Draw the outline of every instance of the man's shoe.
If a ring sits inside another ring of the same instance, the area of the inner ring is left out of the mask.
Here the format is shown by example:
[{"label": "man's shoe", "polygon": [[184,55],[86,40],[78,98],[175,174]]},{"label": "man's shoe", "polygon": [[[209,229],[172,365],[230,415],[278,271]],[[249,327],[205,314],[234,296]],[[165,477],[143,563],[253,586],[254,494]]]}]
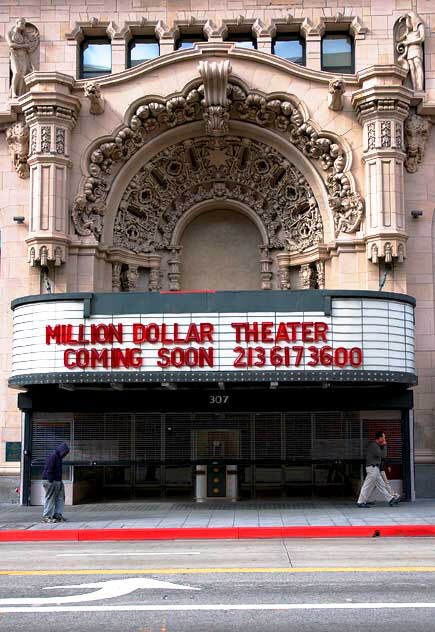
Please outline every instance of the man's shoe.
[{"label": "man's shoe", "polygon": [[54,518],[56,522],[65,522],[67,521],[66,518],[65,518],[61,515],[56,515]]},{"label": "man's shoe", "polygon": [[365,502],[363,503],[357,503],[357,507],[360,508],[370,508],[370,504]]},{"label": "man's shoe", "polygon": [[398,505],[400,501],[395,497],[393,497],[388,503],[390,507]]},{"label": "man's shoe", "polygon": [[42,522],[47,523],[51,523],[55,521],[55,519],[48,517],[43,517],[42,520]]}]

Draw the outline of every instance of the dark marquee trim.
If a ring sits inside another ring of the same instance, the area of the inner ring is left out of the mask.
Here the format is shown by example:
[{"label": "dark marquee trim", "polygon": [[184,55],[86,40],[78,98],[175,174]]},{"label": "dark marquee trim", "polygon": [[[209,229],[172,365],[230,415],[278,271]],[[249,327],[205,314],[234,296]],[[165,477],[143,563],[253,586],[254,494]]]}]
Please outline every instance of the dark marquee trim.
[{"label": "dark marquee trim", "polygon": [[416,302],[414,298],[408,295],[388,292],[352,290],[295,290],[289,291],[265,290],[257,291],[187,292],[136,292],[114,293],[65,293],[27,296],[14,299],[11,304],[12,309],[28,304],[57,301],[84,301],[84,318],[96,314],[101,315],[147,313],[174,313],[253,312],[283,311],[292,312],[318,311],[330,316],[331,310],[331,300],[335,298],[393,300],[415,306]]},{"label": "dark marquee trim", "polygon": [[235,382],[241,383],[256,382],[276,382],[281,385],[316,383],[346,383],[351,384],[372,383],[385,384],[389,383],[413,385],[417,384],[417,378],[415,374],[403,372],[385,371],[361,371],[357,370],[345,371],[325,371],[320,371],[229,371],[215,371],[139,372],[99,372],[42,373],[18,375],[9,379],[9,386],[14,387],[54,384],[109,384],[113,383],[134,384],[146,384],[186,382],[192,383]]}]

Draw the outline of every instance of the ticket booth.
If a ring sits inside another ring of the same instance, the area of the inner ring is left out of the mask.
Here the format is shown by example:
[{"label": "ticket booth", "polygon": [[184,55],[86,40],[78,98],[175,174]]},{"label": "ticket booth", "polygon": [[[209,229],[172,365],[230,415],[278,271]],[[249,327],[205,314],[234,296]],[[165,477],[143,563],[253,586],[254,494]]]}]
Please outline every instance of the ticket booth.
[{"label": "ticket booth", "polygon": [[238,488],[237,465],[227,463],[229,458],[237,459],[239,451],[239,432],[234,430],[214,430],[205,429],[194,432],[194,443],[197,459],[205,458],[205,463],[196,465],[195,472],[195,500],[200,503],[210,499],[222,499],[234,501],[238,500]]}]

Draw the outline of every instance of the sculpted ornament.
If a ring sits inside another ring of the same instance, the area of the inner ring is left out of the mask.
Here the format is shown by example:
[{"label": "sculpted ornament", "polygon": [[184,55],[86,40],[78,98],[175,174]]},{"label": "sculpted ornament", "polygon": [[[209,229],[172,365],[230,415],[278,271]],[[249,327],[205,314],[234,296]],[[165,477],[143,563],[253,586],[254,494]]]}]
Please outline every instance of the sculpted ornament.
[{"label": "sculpted ornament", "polygon": [[414,113],[410,113],[404,123],[405,145],[406,152],[405,167],[409,173],[416,173],[419,164],[422,160],[432,124],[429,119],[420,116]]},{"label": "sculpted ornament", "polygon": [[105,107],[105,102],[103,97],[101,91],[100,85],[96,82],[87,82],[84,87],[84,96],[90,100],[90,110],[89,110],[91,114],[100,114],[104,113]]},{"label": "sculpted ornament", "polygon": [[[88,167],[89,175],[86,180],[81,194],[76,198],[72,211],[72,219],[76,232],[80,235],[93,235],[97,241],[101,239],[107,197],[114,174],[147,142],[148,135],[152,132],[159,131],[206,118],[207,132],[218,140],[226,130],[227,118],[243,121],[271,129],[281,134],[310,160],[317,161],[324,172],[330,205],[334,218],[336,232],[354,232],[360,224],[363,214],[363,200],[354,190],[350,175],[345,171],[346,157],[344,148],[305,120],[303,111],[286,97],[267,97],[255,92],[248,92],[238,85],[227,83],[226,92],[227,103],[223,105],[205,105],[211,102],[223,101],[222,86],[209,98],[204,84],[164,101],[151,101],[137,107],[128,125],[122,128],[109,142],[105,141],[91,153]],[[269,226],[274,237],[273,221],[269,221]],[[218,189],[221,184],[215,183]]]},{"label": "sculpted ornament", "polygon": [[29,127],[23,122],[18,122],[6,130],[6,139],[15,169],[20,178],[25,178],[29,177],[30,173],[28,162],[29,146]]},{"label": "sculpted ornament", "polygon": [[422,19],[414,12],[409,12],[399,18],[396,39],[396,48],[399,55],[397,61],[400,66],[410,73],[411,77],[412,86],[415,91],[423,91],[424,87],[423,52],[422,46],[425,38],[425,28]]},{"label": "sculpted ornament", "polygon": [[205,95],[201,103],[204,108],[204,118],[206,125],[206,133],[212,136],[222,136],[228,133],[229,129],[229,108],[230,102],[227,96],[227,92],[228,78],[231,71],[230,62],[227,60],[219,62],[200,61],[199,66],[199,73],[203,80],[203,86],[201,86],[199,91]]},{"label": "sculpted ornament", "polygon": [[26,75],[34,70],[31,57],[38,47],[40,39],[38,29],[23,18],[18,18],[13,28],[6,34],[6,40],[10,50],[10,64],[12,75],[10,94],[11,98],[16,98],[24,94],[27,90],[24,79]]},{"label": "sculpted ornament", "polygon": [[345,84],[343,79],[335,77],[330,80],[328,87],[328,108],[334,111],[341,111],[344,105],[343,100],[343,95],[345,92]]},{"label": "sculpted ornament", "polygon": [[195,204],[205,200],[227,199],[242,202],[255,211],[266,229],[269,240],[268,247],[281,249],[285,248],[292,252],[301,252],[323,241],[323,227],[319,209],[311,188],[301,172],[276,151],[262,143],[233,136],[228,136],[212,140],[206,137],[189,140],[164,150],[143,167],[133,178],[128,186],[120,203],[114,226],[114,244],[136,253],[150,253],[157,250],[171,250],[174,254],[173,231],[181,216]]}]

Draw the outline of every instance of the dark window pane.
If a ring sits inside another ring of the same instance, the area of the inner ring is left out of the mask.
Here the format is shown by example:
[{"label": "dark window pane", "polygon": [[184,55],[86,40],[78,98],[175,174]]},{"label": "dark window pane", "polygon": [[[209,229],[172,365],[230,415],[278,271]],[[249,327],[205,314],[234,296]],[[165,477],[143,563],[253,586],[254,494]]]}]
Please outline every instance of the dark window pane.
[{"label": "dark window pane", "polygon": [[288,38],[278,39],[278,38],[274,41],[273,52],[274,54],[294,63],[305,65],[305,54],[303,42],[298,38]]},{"label": "dark window pane", "polygon": [[352,40],[349,36],[338,34],[331,34],[324,37],[322,41],[322,68],[327,69],[332,71],[346,69],[350,72],[352,72],[353,61],[352,58]]},{"label": "dark window pane", "polygon": [[110,43],[102,42],[93,42],[89,41],[84,43],[82,49],[82,78],[92,78],[111,73],[111,47]]},{"label": "dark window pane", "polygon": [[159,57],[160,52],[159,45],[158,41],[153,41],[143,42],[137,41],[132,44],[130,48],[129,55],[129,67],[133,67],[146,61]]}]

